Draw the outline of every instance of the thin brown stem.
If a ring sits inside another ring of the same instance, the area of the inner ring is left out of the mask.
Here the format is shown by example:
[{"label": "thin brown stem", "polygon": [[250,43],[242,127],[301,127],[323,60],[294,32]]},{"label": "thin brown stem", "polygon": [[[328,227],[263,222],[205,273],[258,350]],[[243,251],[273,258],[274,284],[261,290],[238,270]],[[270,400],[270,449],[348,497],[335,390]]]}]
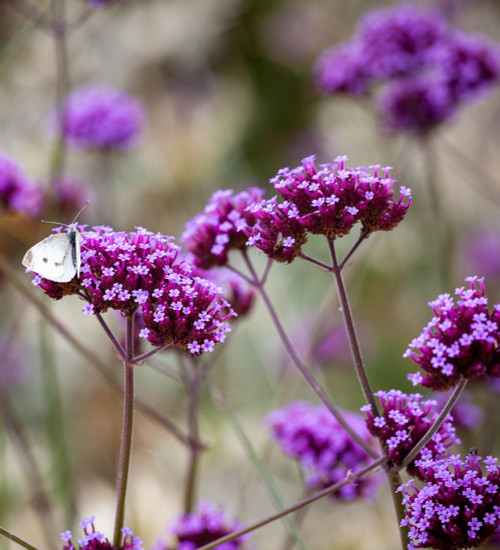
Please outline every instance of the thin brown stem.
[{"label": "thin brown stem", "polygon": [[354,364],[360,385],[362,389],[366,402],[371,405],[374,416],[378,416],[378,409],[371,386],[369,381],[361,351],[353,317],[343,279],[341,270],[339,266],[333,241],[329,240],[328,241],[333,268],[333,273],[337,288],[340,303],[349,340]]}]

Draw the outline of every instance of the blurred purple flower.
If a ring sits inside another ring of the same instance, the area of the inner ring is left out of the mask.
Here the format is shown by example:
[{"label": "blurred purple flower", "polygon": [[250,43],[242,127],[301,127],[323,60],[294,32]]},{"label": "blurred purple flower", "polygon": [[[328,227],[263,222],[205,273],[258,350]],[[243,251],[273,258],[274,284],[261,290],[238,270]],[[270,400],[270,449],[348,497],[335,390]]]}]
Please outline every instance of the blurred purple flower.
[{"label": "blurred purple flower", "polygon": [[[374,417],[371,412],[371,405],[365,405],[361,410],[367,414],[366,424],[371,434],[383,442],[387,447],[388,457],[394,465],[400,464],[413,448],[423,437],[438,416],[436,409],[436,401],[430,400],[421,401],[422,397],[420,394],[406,394],[398,390],[378,391],[375,396],[379,398],[382,409],[382,415]],[[449,414],[438,430],[417,456],[407,467],[408,473],[420,477],[419,469],[415,464],[424,457],[436,460],[450,456],[448,449],[451,445],[461,443],[455,434],[455,429],[452,424],[453,418]]]},{"label": "blurred purple flower", "polygon": [[144,110],[138,100],[122,91],[98,85],[88,85],[78,89],[71,94],[63,105],[64,134],[68,144],[79,149],[114,149],[122,151],[128,150],[137,145],[142,131],[144,119]]},{"label": "blurred purple flower", "polygon": [[481,273],[486,277],[495,281],[500,281],[500,227],[475,229],[463,235],[457,248],[459,256],[458,261],[463,272]]},{"label": "blurred purple flower", "polygon": [[327,93],[342,92],[357,95],[371,92],[370,86],[382,84],[378,102],[382,128],[389,132],[402,131],[424,134],[450,118],[462,102],[474,99],[500,81],[500,45],[483,37],[457,31],[449,27],[445,18],[435,9],[421,9],[411,4],[401,4],[385,10],[376,10],[367,14],[360,22],[352,39],[344,43],[328,49],[319,58],[314,69],[314,77],[319,91]]},{"label": "blurred purple flower", "polygon": [[18,164],[6,154],[0,151],[0,203],[8,210],[33,216],[39,215],[43,207],[43,192],[41,187],[33,182],[22,170]]},{"label": "blurred purple flower", "polygon": [[443,294],[429,304],[433,310],[434,316],[424,329],[420,336],[412,340],[403,357],[409,357],[425,371],[424,376],[419,372],[407,376],[414,385],[420,384],[434,390],[443,391],[456,385],[462,378],[472,380],[483,376],[500,377],[500,351],[498,345],[500,341],[500,304],[494,307],[491,314],[488,310],[488,301],[485,295],[484,278],[469,277],[465,280],[471,285],[469,289],[462,287],[455,290],[458,299],[456,303],[449,294]]},{"label": "blurred purple flower", "polygon": [[481,465],[481,457],[470,453],[465,460],[461,460],[459,455],[438,461],[431,460],[423,461],[420,466],[420,475],[427,483],[421,490],[410,481],[402,485],[398,490],[404,494],[403,502],[406,507],[405,517],[400,525],[409,527],[409,540],[408,549],[431,548],[435,550],[454,550],[479,547],[492,535],[500,531],[500,470],[497,465],[498,459],[488,456]]},{"label": "blurred purple flower", "polygon": [[[153,550],[194,550],[241,529],[243,525],[237,520],[228,521],[222,509],[207,501],[201,501],[194,513],[180,515],[174,523],[166,529],[167,535],[173,535],[176,542],[172,544],[161,538],[156,541]],[[215,546],[219,550],[238,550],[250,547],[245,544],[250,535],[243,535],[229,542]]]},{"label": "blurred purple flower", "polygon": [[96,531],[94,523],[96,519],[94,516],[80,522],[79,525],[83,528],[85,536],[79,540],[76,548],[72,541],[73,534],[70,530],[61,533],[61,537],[64,542],[63,550],[143,550],[142,541],[139,536],[134,536],[133,532],[128,528],[123,528],[122,530],[124,537],[122,545],[118,547],[114,546],[103,533]]},{"label": "blurred purple flower", "polygon": [[456,105],[445,82],[434,75],[426,74],[404,79],[396,79],[389,83],[382,89],[377,98],[377,106],[380,116],[380,122],[382,130],[389,134],[398,131],[404,131],[424,135],[433,129],[440,123],[450,119],[456,111]]},{"label": "blurred purple flower", "polygon": [[[353,471],[367,464],[369,457],[338,423],[329,410],[323,405],[313,406],[305,402],[294,402],[282,409],[276,410],[267,415],[266,422],[271,429],[272,437],[282,448],[287,455],[299,461],[305,476],[305,483],[309,488],[318,489],[324,488],[344,479],[349,471]],[[373,498],[379,481],[378,476],[369,476],[357,480],[355,484],[349,484],[332,494],[332,498],[340,500],[350,500],[357,497]],[[374,443],[374,439],[369,433],[360,415],[343,411],[344,417],[353,430],[369,444]]]},{"label": "blurred purple flower", "polygon": [[122,2],[128,2],[128,0],[87,0],[88,3],[90,7],[94,8],[98,8],[107,5]]}]

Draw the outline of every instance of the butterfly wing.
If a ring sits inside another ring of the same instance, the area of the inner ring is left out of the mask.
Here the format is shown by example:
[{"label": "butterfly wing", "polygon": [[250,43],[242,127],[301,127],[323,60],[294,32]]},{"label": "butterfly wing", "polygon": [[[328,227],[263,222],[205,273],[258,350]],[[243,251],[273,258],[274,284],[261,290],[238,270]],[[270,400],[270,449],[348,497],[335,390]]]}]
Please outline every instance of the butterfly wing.
[{"label": "butterfly wing", "polygon": [[77,271],[73,257],[73,247],[66,233],[60,233],[48,237],[35,245],[27,251],[22,261],[23,265],[42,277],[52,281],[62,283],[71,281],[75,275]]}]

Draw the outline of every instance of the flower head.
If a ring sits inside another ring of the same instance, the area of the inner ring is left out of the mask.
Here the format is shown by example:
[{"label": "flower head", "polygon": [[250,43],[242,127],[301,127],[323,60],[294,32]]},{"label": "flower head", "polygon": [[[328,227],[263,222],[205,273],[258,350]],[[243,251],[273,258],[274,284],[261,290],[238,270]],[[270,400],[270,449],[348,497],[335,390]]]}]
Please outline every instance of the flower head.
[{"label": "flower head", "polygon": [[405,495],[403,501],[406,506],[406,514],[400,525],[409,526],[409,538],[414,541],[408,544],[408,549],[431,548],[438,550],[456,550],[481,546],[489,537],[500,530],[500,469],[497,465],[498,459],[488,456],[481,467],[481,456],[469,454],[463,462],[458,455],[447,459],[435,461],[431,460],[425,461],[420,466],[421,476],[427,484],[419,490],[411,481],[398,488]]},{"label": "flower head", "polygon": [[347,157],[339,157],[331,164],[324,164],[316,168],[314,156],[303,159],[301,166],[292,170],[286,168],[279,171],[276,177],[270,181],[284,201],[280,202],[275,198],[255,204],[249,209],[259,222],[245,229],[249,237],[247,244],[254,245],[275,260],[289,263],[294,260],[307,240],[307,233],[322,234],[333,240],[349,233],[355,224],[359,222],[366,234],[379,230],[391,230],[403,219],[410,205],[410,191],[401,187],[402,195],[398,201],[393,200],[392,184],[396,181],[388,177],[389,168],[372,167],[372,172],[365,168],[347,169],[344,164]]},{"label": "flower head", "polygon": [[80,278],[76,277],[68,283],[59,283],[36,277],[33,284],[41,287],[50,297],[57,299],[70,294],[77,294],[85,300],[84,313],[89,314],[103,313],[110,309],[118,311],[124,316],[130,316],[141,310],[144,326],[139,335],[155,346],[173,345],[182,349],[186,349],[193,355],[199,355],[205,351],[212,351],[215,344],[224,341],[226,334],[230,329],[226,320],[235,314],[217,287],[205,279],[192,275],[192,266],[178,259],[179,247],[173,244],[171,237],[152,233],[142,228],[133,233],[117,232],[108,227],[95,227],[91,230],[82,232]]},{"label": "flower head", "polygon": [[[298,459],[305,476],[306,486],[319,490],[344,479],[350,470],[355,470],[365,465],[370,458],[352,439],[336,420],[324,405],[313,406],[305,402],[293,402],[286,407],[272,412],[265,419],[270,428],[273,438],[291,458]],[[348,484],[331,496],[340,500],[350,500],[356,497],[373,497],[378,480],[377,475],[356,480],[356,484]],[[373,439],[368,432],[360,415],[344,412],[344,416],[351,427],[368,443],[372,443]]]},{"label": "flower head", "polygon": [[[229,521],[225,516],[224,511],[208,501],[201,501],[198,506],[195,512],[179,516],[175,522],[167,528],[167,534],[173,535],[175,543],[171,544],[160,538],[154,546],[154,550],[194,550],[241,529],[244,526],[237,520]],[[247,548],[246,542],[249,535],[243,535],[229,542],[216,546],[216,549],[223,550],[236,550]]]},{"label": "flower head", "polygon": [[492,313],[488,312],[488,301],[485,295],[484,278],[470,277],[465,280],[471,284],[469,289],[462,287],[455,290],[458,299],[456,303],[449,294],[440,295],[435,301],[429,303],[435,315],[424,329],[420,336],[412,340],[403,357],[409,357],[423,369],[425,374],[417,373],[407,376],[415,385],[419,384],[435,390],[443,391],[458,383],[461,378],[476,379],[482,376],[496,377],[500,376],[500,353],[498,347],[500,340],[500,305],[494,306]]},{"label": "flower head", "polygon": [[136,145],[142,130],[144,114],[141,104],[134,98],[122,91],[95,85],[90,85],[78,89],[69,96],[63,106],[64,128],[64,135],[68,143],[75,148],[84,149],[105,149],[128,150]]},{"label": "flower head", "polygon": [[77,546],[73,545],[71,531],[66,531],[61,533],[61,537],[64,542],[63,550],[143,550],[142,541],[139,536],[134,536],[132,531],[128,528],[123,528],[122,530],[124,537],[121,546],[117,547],[113,546],[112,544],[104,534],[96,530],[94,523],[96,519],[95,515],[78,523],[84,529],[84,537],[78,540]]},{"label": "flower head", "polygon": [[[436,409],[436,402],[431,400],[423,400],[420,394],[406,394],[398,390],[380,391],[375,394],[379,399],[382,409],[382,415],[373,417],[370,405],[366,405],[362,409],[367,415],[366,422],[369,432],[385,443],[389,459],[396,465],[400,463],[417,443],[421,440],[438,416]],[[423,457],[436,459],[449,456],[448,449],[451,445],[461,443],[455,434],[455,429],[452,424],[453,419],[449,414],[438,430],[413,461],[408,465],[407,469],[411,475],[419,476],[419,470],[415,463]]]},{"label": "flower head", "polygon": [[443,122],[449,120],[463,102],[474,99],[500,81],[500,46],[484,38],[455,30],[449,26],[444,16],[435,9],[421,9],[407,2],[388,9],[371,11],[361,20],[354,35],[349,41],[326,50],[319,58],[315,68],[315,78],[318,89],[326,93],[336,93],[340,92],[358,95],[372,92],[375,86],[382,87],[377,99],[382,128],[389,132],[404,131],[422,135],[430,131]]},{"label": "flower head", "polygon": [[222,266],[228,263],[228,252],[232,249],[245,248],[246,236],[243,229],[248,226],[253,226],[256,220],[252,214],[248,211],[248,207],[262,199],[265,190],[257,188],[251,188],[236,194],[231,190],[219,190],[213,194],[203,213],[198,215],[187,223],[182,239],[187,245],[189,251],[192,256],[192,261],[195,266],[204,269],[209,269],[214,266]]},{"label": "flower head", "polygon": [[12,211],[26,214],[33,216],[40,214],[43,206],[43,193],[41,187],[33,182],[22,170],[16,162],[0,150],[0,203],[3,207]]}]

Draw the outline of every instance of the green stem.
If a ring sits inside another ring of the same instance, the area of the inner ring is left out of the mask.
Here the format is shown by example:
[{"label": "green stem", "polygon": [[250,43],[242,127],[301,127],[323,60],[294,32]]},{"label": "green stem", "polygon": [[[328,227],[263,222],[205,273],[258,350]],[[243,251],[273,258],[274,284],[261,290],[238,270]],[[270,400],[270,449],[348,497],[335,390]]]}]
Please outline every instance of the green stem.
[{"label": "green stem", "polygon": [[6,430],[9,434],[14,445],[18,450],[19,461],[26,475],[26,481],[32,493],[32,500],[35,508],[39,514],[41,526],[48,544],[51,545],[56,538],[57,534],[56,524],[54,516],[54,507],[47,495],[44,488],[40,471],[25,433],[24,427],[16,412],[12,406],[7,392],[3,392],[0,397],[1,405],[1,410]]},{"label": "green stem", "polygon": [[39,550],[39,549],[13,534],[7,530],[2,527],[0,527],[0,535],[4,536],[8,539],[27,549],[28,550]]},{"label": "green stem", "polygon": [[200,398],[200,390],[201,382],[199,374],[193,359],[190,366],[190,373],[187,374],[186,385],[189,400],[188,413],[188,429],[189,437],[193,444],[188,445],[189,454],[188,467],[184,498],[184,513],[187,514],[192,512],[195,504],[197,480],[199,467],[199,460],[201,448],[199,444],[199,420]]},{"label": "green stem", "polygon": [[55,485],[59,494],[59,499],[65,509],[65,521],[68,526],[74,523],[75,507],[72,497],[72,479],[70,461],[68,455],[64,417],[59,380],[53,352],[53,343],[49,340],[48,327],[44,319],[40,320],[41,363],[43,374],[41,378],[47,408],[46,415],[47,429],[53,455],[54,471],[57,477]]},{"label": "green stem", "polygon": [[117,495],[117,499],[114,532],[114,546],[117,548],[121,547],[123,538],[122,529],[124,527],[125,507],[130,465],[133,427],[134,409],[134,368],[131,362],[133,354],[133,345],[134,317],[127,317],[126,338],[126,357],[123,362],[125,379],[124,398],[122,441],[121,446],[118,472]]}]

